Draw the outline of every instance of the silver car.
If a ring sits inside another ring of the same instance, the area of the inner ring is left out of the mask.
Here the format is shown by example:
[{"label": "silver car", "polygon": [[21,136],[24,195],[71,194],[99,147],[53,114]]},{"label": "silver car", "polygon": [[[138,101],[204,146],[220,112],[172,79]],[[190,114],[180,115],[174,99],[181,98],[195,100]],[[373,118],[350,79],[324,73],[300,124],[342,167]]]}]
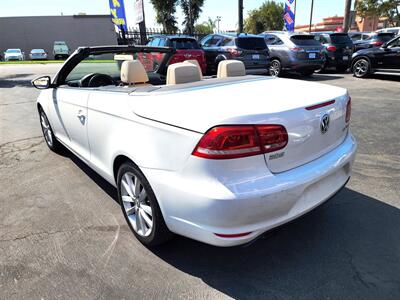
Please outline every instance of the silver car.
[{"label": "silver car", "polygon": [[46,60],[48,59],[48,55],[46,51],[43,49],[32,49],[29,55],[30,59],[33,60]]},{"label": "silver car", "polygon": [[316,41],[312,35],[300,33],[276,32],[265,32],[259,35],[263,36],[269,49],[270,55],[270,66],[269,71],[271,76],[280,76],[283,72],[288,71],[300,73],[304,76],[309,76],[313,74],[315,70],[320,69],[323,64],[322,45],[317,41]]}]

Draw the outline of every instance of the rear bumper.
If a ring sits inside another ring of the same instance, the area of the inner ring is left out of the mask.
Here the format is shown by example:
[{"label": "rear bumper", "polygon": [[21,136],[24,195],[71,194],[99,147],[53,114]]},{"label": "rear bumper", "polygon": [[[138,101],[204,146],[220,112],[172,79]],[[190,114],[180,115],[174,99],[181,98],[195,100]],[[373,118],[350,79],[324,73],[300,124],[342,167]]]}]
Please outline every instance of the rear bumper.
[{"label": "rear bumper", "polygon": [[288,71],[297,71],[297,72],[309,70],[317,70],[321,68],[323,64],[323,60],[303,61],[297,60],[299,61],[292,61],[287,65],[282,67],[284,68],[281,69]]},{"label": "rear bumper", "polygon": [[[345,185],[351,174],[351,168],[354,161],[357,145],[350,132],[345,141],[338,147],[321,157],[304,165],[288,171],[276,174],[265,172],[264,176],[251,176],[247,178],[237,178],[229,183],[201,176],[197,177],[203,170],[190,173],[180,172],[169,172],[145,169],[143,171],[151,183],[157,197],[167,225],[172,232],[216,246],[233,246],[246,243],[254,239],[266,231],[295,219],[315,208],[330,198]],[[230,235],[250,233],[244,236],[232,238],[220,237],[215,234]],[[194,161],[190,167],[192,169],[199,158],[192,157]],[[207,170],[207,174],[212,174],[213,170]]]}]

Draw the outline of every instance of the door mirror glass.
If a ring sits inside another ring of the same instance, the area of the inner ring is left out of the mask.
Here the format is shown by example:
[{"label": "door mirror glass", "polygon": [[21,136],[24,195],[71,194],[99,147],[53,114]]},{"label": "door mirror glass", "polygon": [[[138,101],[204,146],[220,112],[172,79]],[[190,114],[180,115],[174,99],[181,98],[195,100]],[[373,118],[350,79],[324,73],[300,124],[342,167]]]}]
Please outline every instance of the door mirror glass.
[{"label": "door mirror glass", "polygon": [[38,89],[47,89],[51,87],[51,80],[50,76],[44,76],[36,79],[31,82],[34,87]]}]

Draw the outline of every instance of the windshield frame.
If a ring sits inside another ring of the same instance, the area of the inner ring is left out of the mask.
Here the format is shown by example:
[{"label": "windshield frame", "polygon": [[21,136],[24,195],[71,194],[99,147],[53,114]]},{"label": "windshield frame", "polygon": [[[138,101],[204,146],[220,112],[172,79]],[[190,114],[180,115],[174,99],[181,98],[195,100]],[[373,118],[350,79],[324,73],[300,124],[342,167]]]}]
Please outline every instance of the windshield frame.
[{"label": "windshield frame", "polygon": [[122,54],[127,52],[138,53],[148,53],[157,52],[166,54],[164,58],[156,72],[160,74],[166,74],[167,68],[168,63],[175,51],[174,49],[167,47],[160,47],[138,46],[118,45],[120,46],[108,46],[86,47],[81,47],[74,51],[70,57],[66,61],[62,67],[56,75],[53,80],[53,85],[56,87],[66,84],[66,78],[75,67],[85,59],[91,55],[108,54]]}]

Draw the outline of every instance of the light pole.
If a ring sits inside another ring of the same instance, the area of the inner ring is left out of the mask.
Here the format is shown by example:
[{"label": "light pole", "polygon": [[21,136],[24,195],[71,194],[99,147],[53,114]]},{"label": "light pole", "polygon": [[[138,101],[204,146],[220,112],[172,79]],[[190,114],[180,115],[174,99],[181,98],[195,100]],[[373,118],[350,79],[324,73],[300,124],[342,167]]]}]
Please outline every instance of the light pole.
[{"label": "light pole", "polygon": [[239,33],[242,33],[243,31],[243,0],[238,0],[238,23],[239,27],[238,29]]},{"label": "light pole", "polygon": [[349,31],[350,25],[350,18],[351,2],[353,1],[349,0],[345,0],[345,11],[343,25],[343,32],[347,33]]},{"label": "light pole", "polygon": [[309,29],[310,34],[311,32],[312,22],[313,12],[314,0],[312,0],[311,5],[310,18]]},{"label": "light pole", "polygon": [[220,33],[220,26],[221,16],[217,16],[216,20],[217,22],[217,33]]}]

